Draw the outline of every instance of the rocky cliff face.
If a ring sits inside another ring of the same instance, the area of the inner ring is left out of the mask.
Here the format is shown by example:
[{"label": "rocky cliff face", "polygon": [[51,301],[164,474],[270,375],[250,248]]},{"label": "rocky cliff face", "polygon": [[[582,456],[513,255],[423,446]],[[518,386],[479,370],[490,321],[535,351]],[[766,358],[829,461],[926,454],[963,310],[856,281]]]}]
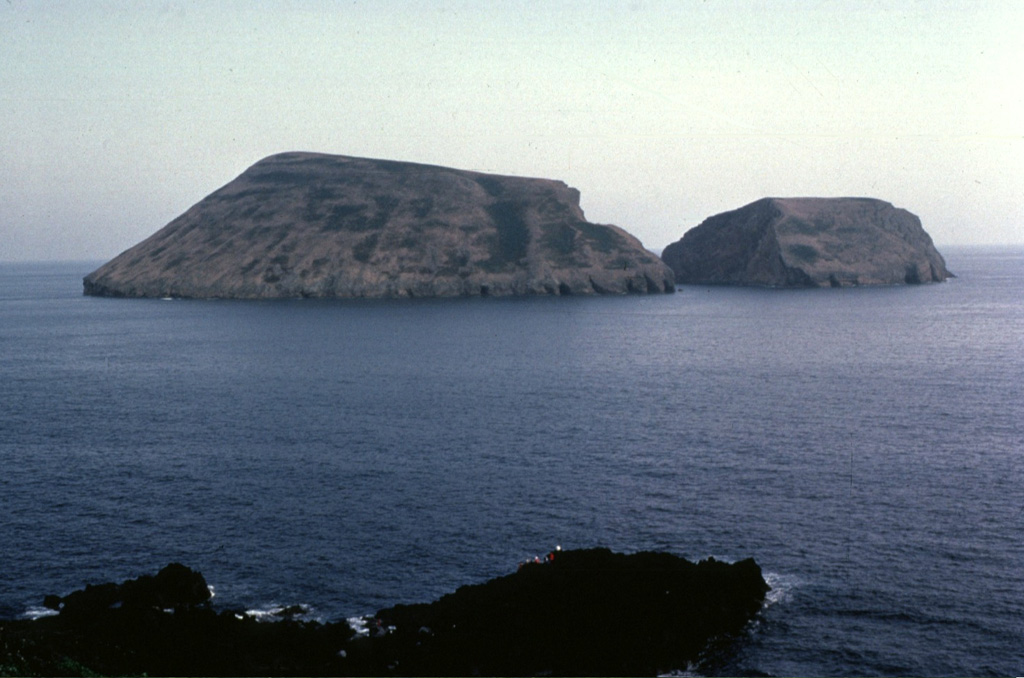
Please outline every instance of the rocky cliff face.
[{"label": "rocky cliff face", "polygon": [[579,205],[579,192],[559,181],[493,175],[418,164],[306,153],[284,153],[260,161],[148,238],[84,278],[85,294],[139,297],[251,298],[306,297],[386,297],[673,292],[672,271],[621,228],[587,222]]},{"label": "rocky cliff face", "polygon": [[952,275],[916,216],[887,202],[868,198],[765,198],[733,211],[710,217],[663,251],[662,258],[673,270],[680,284],[724,284],[785,287],[912,284],[943,281]]}]

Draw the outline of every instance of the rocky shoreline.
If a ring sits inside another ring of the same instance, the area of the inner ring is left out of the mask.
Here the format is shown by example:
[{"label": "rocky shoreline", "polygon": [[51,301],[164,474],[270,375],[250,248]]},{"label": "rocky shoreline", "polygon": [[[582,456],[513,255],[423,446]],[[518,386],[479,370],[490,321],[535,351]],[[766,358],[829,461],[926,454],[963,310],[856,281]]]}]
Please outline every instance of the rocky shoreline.
[{"label": "rocky shoreline", "polygon": [[363,619],[359,630],[345,621],[325,623],[286,618],[265,623],[237,610],[213,608],[204,576],[180,564],[170,564],[154,576],[145,576],[119,584],[92,585],[65,596],[47,596],[44,603],[58,613],[37,619],[0,621],[0,675],[178,675],[182,676],[287,675],[652,675],[688,667],[713,644],[737,638],[762,607],[768,587],[752,558],[731,564],[710,559],[694,563],[670,554],[649,552],[624,555],[601,549],[554,551],[546,558],[522,564],[517,572],[481,584],[464,586],[432,603],[393,606]]}]

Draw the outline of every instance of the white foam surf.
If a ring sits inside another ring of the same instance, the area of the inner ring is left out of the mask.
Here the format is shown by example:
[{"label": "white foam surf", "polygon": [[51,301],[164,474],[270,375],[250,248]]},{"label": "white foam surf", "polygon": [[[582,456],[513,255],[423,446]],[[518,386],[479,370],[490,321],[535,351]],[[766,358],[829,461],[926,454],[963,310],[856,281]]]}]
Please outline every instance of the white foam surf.
[{"label": "white foam surf", "polygon": [[59,611],[41,606],[32,606],[22,613],[22,618],[34,620],[59,614]]},{"label": "white foam surf", "polygon": [[788,601],[792,598],[793,592],[802,582],[797,576],[771,572],[765,572],[763,576],[766,582],[772,589],[766,593],[764,605],[765,608]]},{"label": "white foam surf", "polygon": [[306,621],[323,621],[315,612],[311,606],[303,604],[285,605],[278,605],[274,604],[264,608],[255,608],[246,610],[243,617],[251,618],[259,622],[276,622],[285,620]]}]

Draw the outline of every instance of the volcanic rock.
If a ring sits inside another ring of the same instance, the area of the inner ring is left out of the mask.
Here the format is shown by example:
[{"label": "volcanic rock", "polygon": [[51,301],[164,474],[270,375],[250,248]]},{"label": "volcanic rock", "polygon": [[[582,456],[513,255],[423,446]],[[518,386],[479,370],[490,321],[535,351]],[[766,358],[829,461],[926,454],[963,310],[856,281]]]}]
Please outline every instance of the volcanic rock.
[{"label": "volcanic rock", "polygon": [[359,633],[346,621],[324,623],[290,618],[265,623],[244,612],[212,609],[201,574],[179,566],[159,585],[147,576],[121,584],[101,584],[60,598],[65,604],[59,614],[34,620],[0,621],[0,675],[327,675],[652,675],[685,670],[710,651],[721,654],[742,641],[744,629],[762,607],[768,588],[756,563],[750,559],[731,564],[709,559],[696,563],[665,553],[616,554],[606,549],[555,552],[508,575],[462,588],[432,603],[394,606],[363,619],[368,634]]},{"label": "volcanic rock", "polygon": [[238,298],[318,297],[411,297],[674,292],[673,273],[635,238],[618,227],[587,222],[579,205],[580,192],[559,181],[487,174],[419,164],[309,153],[284,153],[263,159],[148,238],[85,277],[84,292],[89,295],[143,297]]},{"label": "volcanic rock", "polygon": [[661,257],[673,270],[679,284],[715,284],[787,287],[914,284],[943,281],[952,276],[917,216],[884,201],[868,198],[765,198],[736,210],[712,216],[684,234],[683,238],[665,248]]},{"label": "volcanic rock", "polygon": [[211,594],[202,575],[179,563],[172,563],[162,569],[154,576],[145,575],[119,584],[109,583],[98,585],[89,585],[62,598],[51,595],[44,598],[44,605],[69,616],[88,616],[105,609],[126,607],[136,609],[154,608],[159,609],[183,609],[201,605],[209,601]]},{"label": "volcanic rock", "polygon": [[403,675],[655,675],[682,670],[696,661],[711,641],[735,637],[762,607],[767,587],[758,566],[751,558],[731,564],[710,559],[694,563],[667,553],[616,554],[604,548],[553,553],[553,559],[525,565],[516,573],[478,585],[465,586],[429,605],[398,606],[379,612],[376,617],[389,632],[380,641],[379,652],[391,646],[399,648]]}]

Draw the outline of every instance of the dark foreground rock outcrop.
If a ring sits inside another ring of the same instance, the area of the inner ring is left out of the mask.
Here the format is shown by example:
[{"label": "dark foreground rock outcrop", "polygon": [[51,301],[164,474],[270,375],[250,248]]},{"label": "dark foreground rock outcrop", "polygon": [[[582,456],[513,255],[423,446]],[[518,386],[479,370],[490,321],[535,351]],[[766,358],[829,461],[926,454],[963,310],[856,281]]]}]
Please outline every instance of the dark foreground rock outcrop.
[{"label": "dark foreground rock outcrop", "polygon": [[883,201],[869,198],[765,198],[736,210],[712,216],[684,234],[683,238],[665,248],[661,257],[673,270],[679,284],[716,284],[785,287],[916,284],[943,281],[952,276],[917,216]]},{"label": "dark foreground rock outcrop", "polygon": [[201,575],[175,564],[155,576],[118,585],[109,584],[46,601],[61,613],[40,619],[0,622],[0,674],[9,675],[481,675],[649,675],[686,668],[711,647],[734,642],[761,607],[768,587],[753,559],[730,564],[709,559],[696,564],[665,553],[616,554],[604,549],[555,552],[550,559],[522,566],[518,572],[477,585],[465,586],[431,604],[394,606],[365,619],[368,632],[358,633],[347,622],[327,623],[297,621],[259,622],[240,612],[213,609]]},{"label": "dark foreground rock outcrop", "polygon": [[90,295],[140,297],[238,298],[316,297],[355,298],[674,292],[673,273],[635,238],[618,227],[587,222],[579,204],[579,192],[559,181],[494,175],[419,164],[309,153],[284,153],[263,159],[147,239],[124,252],[84,278],[84,292]]}]

